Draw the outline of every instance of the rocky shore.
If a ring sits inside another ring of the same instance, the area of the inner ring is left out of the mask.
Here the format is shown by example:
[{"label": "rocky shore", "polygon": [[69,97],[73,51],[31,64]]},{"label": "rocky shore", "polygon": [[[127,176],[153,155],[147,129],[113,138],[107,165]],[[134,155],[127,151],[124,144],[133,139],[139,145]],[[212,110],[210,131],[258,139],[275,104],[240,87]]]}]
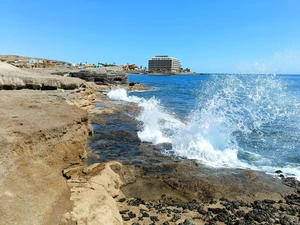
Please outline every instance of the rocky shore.
[{"label": "rocky shore", "polygon": [[[140,143],[136,134],[138,125],[133,116],[140,112],[136,105],[109,100],[101,91],[113,87],[109,85],[99,86],[79,79],[52,75],[44,71],[37,73],[17,69],[0,63],[0,85],[4,90],[0,90],[0,216],[0,224],[116,224],[263,224],[300,224],[300,183],[292,178],[285,178],[279,170],[272,176],[254,171],[235,169],[219,169],[207,168],[195,161],[171,157],[161,154],[161,149],[170,147],[166,145],[154,146],[148,143]],[[125,146],[118,145],[118,140],[127,141]],[[134,90],[135,83],[128,88]],[[142,88],[139,83],[135,88]]]}]

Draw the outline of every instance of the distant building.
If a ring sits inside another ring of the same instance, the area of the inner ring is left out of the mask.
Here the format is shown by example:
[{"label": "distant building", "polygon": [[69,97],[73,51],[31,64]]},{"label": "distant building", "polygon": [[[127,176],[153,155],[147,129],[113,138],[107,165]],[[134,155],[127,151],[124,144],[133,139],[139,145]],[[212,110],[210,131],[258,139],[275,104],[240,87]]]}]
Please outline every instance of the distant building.
[{"label": "distant building", "polygon": [[148,70],[153,71],[160,71],[164,72],[168,71],[173,72],[180,72],[181,65],[179,60],[176,58],[175,58],[168,56],[156,56],[151,58],[148,62]]}]

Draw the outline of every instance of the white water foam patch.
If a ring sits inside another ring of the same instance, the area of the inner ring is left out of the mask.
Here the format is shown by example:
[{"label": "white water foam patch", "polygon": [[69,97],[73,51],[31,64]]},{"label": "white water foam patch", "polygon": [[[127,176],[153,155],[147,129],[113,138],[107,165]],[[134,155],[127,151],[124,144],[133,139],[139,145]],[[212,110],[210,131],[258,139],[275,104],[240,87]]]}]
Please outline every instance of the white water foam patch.
[{"label": "white water foam patch", "polygon": [[165,109],[160,105],[160,101],[154,97],[148,100],[143,98],[141,98],[134,96],[128,96],[126,90],[121,88],[117,89],[114,89],[108,92],[107,95],[110,99],[137,103],[142,109],[140,114],[136,119],[142,122],[141,131],[138,132],[138,136],[141,141],[150,142],[154,144],[164,143],[171,142],[170,135],[175,131],[179,129],[183,124],[169,113],[165,112]]},{"label": "white water foam patch", "polygon": [[[173,150],[177,155],[192,159],[198,160],[208,165],[216,167],[222,166],[231,167],[246,167],[243,163],[238,160],[238,150],[231,138],[229,130],[234,129],[226,125],[226,118],[221,116],[217,116],[210,113],[205,109],[202,111],[196,111],[190,116],[190,120],[184,129],[180,130],[172,139]],[[197,116],[200,114],[202,115],[201,117]]]},{"label": "white water foam patch", "polygon": [[140,115],[139,115],[137,119],[143,122],[143,130],[138,132],[138,136],[140,140],[150,142],[154,144],[165,143],[170,143],[171,141],[170,137],[170,133],[182,126],[182,123],[178,120],[174,118],[171,114],[166,113],[162,107],[161,108],[160,103],[156,98],[152,98],[148,100],[142,100],[139,104],[140,107],[142,107],[142,111]]},{"label": "white water foam patch", "polygon": [[115,100],[131,102],[133,102],[137,103],[141,101],[141,99],[135,96],[130,96],[130,98],[127,94],[127,92],[126,90],[122,88],[117,88],[119,89],[113,89],[107,92],[106,94],[110,99]]}]

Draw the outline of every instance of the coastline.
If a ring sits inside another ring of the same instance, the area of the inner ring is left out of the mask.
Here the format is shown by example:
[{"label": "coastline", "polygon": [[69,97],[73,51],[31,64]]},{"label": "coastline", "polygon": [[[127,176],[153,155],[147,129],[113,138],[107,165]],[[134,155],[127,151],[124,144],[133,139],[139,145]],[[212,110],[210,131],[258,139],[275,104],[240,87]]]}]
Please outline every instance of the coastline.
[{"label": "coastline", "polygon": [[[42,91],[38,90],[24,90],[1,91],[0,129],[1,135],[0,142],[2,154],[1,158],[0,197],[3,203],[0,208],[3,223],[8,224],[141,224],[157,223],[176,224],[201,224],[210,223],[221,224],[225,221],[241,220],[254,223],[266,223],[268,219],[263,216],[267,214],[275,222],[299,222],[299,183],[287,180],[285,185],[277,178],[254,171],[242,170],[219,170],[207,168],[192,160],[181,160],[161,155],[159,148],[147,143],[139,143],[139,150],[144,160],[138,166],[112,161],[87,165],[87,160],[91,153],[87,147],[88,138],[92,135],[91,123],[103,123],[111,115],[121,115],[125,111],[138,111],[138,107],[110,100],[103,93],[97,92],[111,87],[84,83],[85,87],[69,90]],[[148,159],[155,159],[156,163],[148,163]],[[97,103],[106,107],[95,107]],[[145,194],[152,190],[150,197]]]}]

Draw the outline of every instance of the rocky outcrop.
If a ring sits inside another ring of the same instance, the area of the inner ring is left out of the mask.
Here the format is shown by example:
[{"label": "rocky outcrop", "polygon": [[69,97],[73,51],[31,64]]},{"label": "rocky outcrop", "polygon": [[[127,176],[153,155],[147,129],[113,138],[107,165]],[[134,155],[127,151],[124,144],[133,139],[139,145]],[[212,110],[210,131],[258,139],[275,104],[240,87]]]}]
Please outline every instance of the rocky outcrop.
[{"label": "rocky outcrop", "polygon": [[57,97],[54,93],[50,95],[42,91],[24,90],[18,91],[0,91],[0,199],[1,203],[0,206],[1,224],[58,224],[63,214],[71,209],[72,205],[70,201],[70,192],[65,179],[62,175],[62,170],[72,165],[81,164],[86,158],[85,146],[86,146],[87,137],[91,132],[88,120],[87,112],[75,106],[68,105],[58,93]]},{"label": "rocky outcrop", "polygon": [[18,68],[8,64],[0,62],[0,89],[12,90],[19,89],[32,89],[45,90],[68,89],[73,89],[85,86],[85,81],[80,79],[67,77],[58,76],[54,75],[37,73],[26,71],[19,69]]},{"label": "rocky outcrop", "polygon": [[128,91],[143,91],[147,90],[147,89],[144,84],[143,84],[136,82],[130,82],[128,86]]},{"label": "rocky outcrop", "polygon": [[70,73],[70,77],[75,77],[80,78],[86,81],[89,81],[94,82],[99,85],[106,84],[128,84],[128,74],[120,67],[103,67],[101,68],[85,70],[82,70],[78,72],[72,72]]},{"label": "rocky outcrop", "polygon": [[71,222],[78,224],[94,225],[121,225],[123,222],[118,210],[115,198],[118,197],[124,197],[120,189],[122,182],[119,176],[110,168],[113,166],[121,167],[122,165],[117,162],[108,162],[110,163],[101,164],[97,163],[87,167],[71,167],[64,170],[64,175],[69,179],[68,183],[71,189],[71,199],[75,205],[72,211],[65,214],[61,224],[68,224]]}]

